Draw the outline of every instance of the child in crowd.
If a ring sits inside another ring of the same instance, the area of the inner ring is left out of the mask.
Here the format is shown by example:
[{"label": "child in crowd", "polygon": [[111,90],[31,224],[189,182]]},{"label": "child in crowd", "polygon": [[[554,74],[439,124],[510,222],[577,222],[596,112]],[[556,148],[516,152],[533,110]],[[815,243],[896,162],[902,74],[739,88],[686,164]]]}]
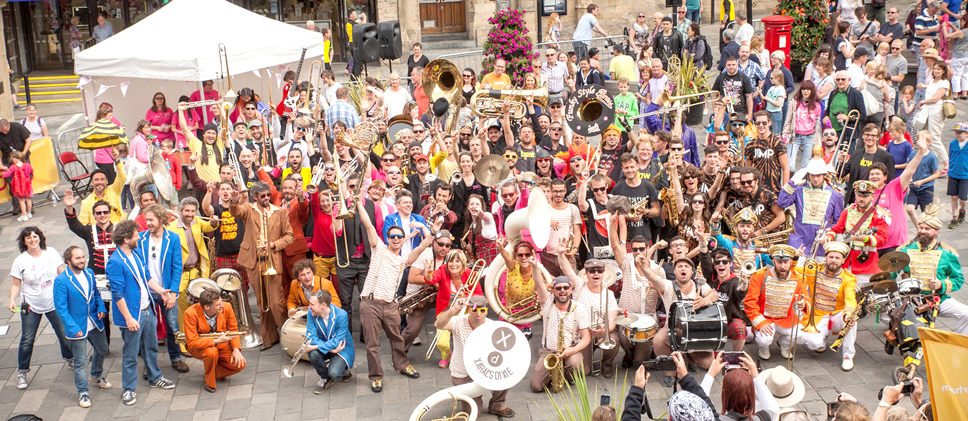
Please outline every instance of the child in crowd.
[{"label": "child in crowd", "polygon": [[[620,93],[614,98],[615,110],[617,115],[632,116],[638,114],[638,102],[634,94],[629,92],[630,88],[629,80],[625,77],[619,78],[617,83]],[[619,125],[619,130],[624,133],[625,130],[624,125]]]},{"label": "child in crowd", "polygon": [[121,201],[122,209],[126,211],[132,209],[135,204],[132,193],[130,190],[130,182],[133,177],[138,175],[128,171],[127,162],[129,154],[129,147],[127,143],[122,143],[114,146],[118,153],[119,161],[125,164],[125,168],[127,176],[121,195]]},{"label": "child in crowd", "polygon": [[[917,168],[912,177],[908,192],[905,198],[905,209],[910,221],[917,221],[917,209],[919,208],[923,212],[926,206],[934,201],[934,180],[940,177],[941,173],[937,158],[935,154],[928,150],[926,154],[922,158]],[[918,136],[924,136],[930,145],[932,135],[927,131],[923,131]],[[913,150],[908,154],[908,162],[914,157],[915,153]],[[890,128],[892,135],[896,128],[893,121]],[[910,144],[902,139],[901,141],[910,148]],[[903,130],[903,123],[895,121],[900,124],[901,130]],[[894,142],[892,142],[889,147],[897,142],[897,137]]]},{"label": "child in crowd", "polygon": [[917,109],[917,104],[914,100],[915,92],[915,87],[912,85],[908,85],[901,88],[901,97],[898,103],[898,111],[897,115],[902,118],[906,125],[906,132],[913,138],[919,130],[914,127],[913,120],[915,112]]},{"label": "child in crowd", "polygon": [[18,200],[21,214],[16,220],[22,222],[32,218],[32,202],[33,190],[32,186],[33,172],[31,165],[25,161],[23,152],[18,151],[13,151],[10,156],[12,164],[7,170],[2,173],[3,177],[11,179],[11,193]]},{"label": "child in crowd", "polygon": [[782,107],[784,103],[786,95],[783,72],[775,70],[769,74],[772,86],[764,96],[767,103],[765,108],[770,114],[772,122],[772,133],[781,133],[783,124],[782,117]]},{"label": "child in crowd", "polygon": [[894,119],[888,126],[888,132],[892,140],[887,144],[886,149],[894,158],[895,168],[898,174],[904,170],[909,160],[914,154],[912,145],[904,137],[904,132],[906,125],[898,119]]},{"label": "child in crowd", "polygon": [[956,138],[949,143],[949,161],[947,195],[951,197],[952,213],[953,218],[948,229],[953,229],[965,221],[966,207],[968,200],[968,122],[959,122],[954,129]]},{"label": "child in crowd", "polygon": [[161,142],[161,151],[163,159],[165,159],[170,171],[172,180],[176,190],[180,190],[182,185],[182,171],[180,159],[175,155],[174,142],[167,139]]}]

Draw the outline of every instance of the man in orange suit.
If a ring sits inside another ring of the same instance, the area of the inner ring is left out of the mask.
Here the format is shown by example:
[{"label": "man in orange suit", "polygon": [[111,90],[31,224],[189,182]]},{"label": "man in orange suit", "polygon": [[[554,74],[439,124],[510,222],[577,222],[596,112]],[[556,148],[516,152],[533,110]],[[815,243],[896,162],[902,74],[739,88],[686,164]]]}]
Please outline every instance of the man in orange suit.
[{"label": "man in orange suit", "polygon": [[796,252],[794,247],[784,244],[770,246],[769,253],[774,265],[754,272],[751,276],[744,304],[747,315],[752,324],[756,342],[759,348],[759,357],[765,360],[770,358],[770,346],[776,337],[782,358],[788,358],[791,349],[790,338],[794,329],[799,327],[795,306],[799,307],[802,315],[806,305],[803,286],[796,276],[792,276],[792,267]]},{"label": "man in orange suit", "polygon": [[[246,360],[241,353],[241,346],[238,336],[228,336],[226,332],[238,332],[238,325],[236,316],[231,306],[225,306],[217,292],[211,289],[204,289],[199,297],[199,302],[190,306],[184,315],[185,321],[184,330],[186,341],[186,347],[194,358],[201,360],[204,364],[205,390],[213,394],[216,389],[216,380],[220,380],[237,373],[246,367]],[[200,334],[210,334],[222,332],[222,336],[202,338]]]},{"label": "man in orange suit", "polygon": [[315,276],[316,267],[314,261],[310,259],[304,259],[297,262],[293,267],[292,272],[296,275],[296,279],[292,280],[287,300],[288,315],[290,318],[295,316],[297,310],[304,310],[308,312],[309,299],[316,291],[325,290],[329,292],[332,296],[332,304],[337,307],[341,307],[341,302],[336,294],[336,290],[333,284],[330,280]]}]

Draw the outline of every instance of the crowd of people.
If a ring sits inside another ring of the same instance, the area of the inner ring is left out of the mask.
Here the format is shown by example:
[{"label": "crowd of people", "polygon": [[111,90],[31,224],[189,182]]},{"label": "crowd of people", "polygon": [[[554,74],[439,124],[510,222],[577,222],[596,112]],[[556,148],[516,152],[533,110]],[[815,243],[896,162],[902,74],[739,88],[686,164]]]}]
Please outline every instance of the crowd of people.
[{"label": "crowd of people", "polygon": [[[725,350],[741,353],[753,341],[760,360],[770,360],[774,343],[785,359],[799,346],[822,353],[832,335],[843,340],[841,369],[853,370],[859,289],[880,272],[877,258],[895,250],[941,256],[904,270],[940,301],[940,316],[954,319],[955,331],[968,335],[968,307],[949,295],[965,282],[956,252],[939,239],[944,224],[931,209],[935,180],[947,176],[953,228],[964,220],[968,186],[968,122],[955,126],[955,139],[945,139],[940,98],[963,89],[932,43],[940,35],[957,61],[963,38],[957,18],[936,23],[938,4],[925,2],[914,37],[919,66],[917,87],[902,86],[907,68],[895,7],[881,26],[859,7],[842,6],[829,43],[820,46],[797,89],[781,51],[764,51],[762,38],[738,12],[735,26],[725,29],[713,88],[722,96],[711,104],[705,137],[663,108],[662,97],[676,77],[667,73],[672,56],[712,61],[698,27],[699,2],[687,2],[674,28],[671,17],[656,15],[651,33],[642,13],[606,70],[587,40],[596,32],[606,36],[593,3],[581,19],[570,52],[551,47],[515,87],[501,58],[484,76],[464,68],[457,101],[436,98],[424,75],[432,66],[417,43],[408,62],[409,87],[393,72],[386,83],[371,77],[340,84],[331,70],[322,70],[317,87],[290,71],[284,75],[283,99],[275,105],[247,86],[224,108],[213,80],[170,105],[162,92],[154,94],[129,143],[95,150],[90,194],[83,198],[68,190],[63,197],[65,222],[86,245],[55,252],[38,227],[25,227],[18,238],[21,254],[13,261],[10,311],[22,312],[17,386],[26,390],[33,342],[42,315],[47,317],[74,372],[80,407],[90,407],[89,378],[100,388],[111,388],[102,371],[113,320],[122,337],[122,402],[137,402],[138,356],[145,362],[142,376],[151,387],[175,388],[159,369],[158,340],[164,340],[173,370],[189,372],[185,357],[203,360],[205,390],[246,367],[239,337],[244,316],[215,290],[189,291],[189,284],[222,268],[238,272],[244,297],[252,290],[262,351],[279,344],[287,319],[305,319],[306,352],[318,376],[317,395],[353,377],[356,340],[366,348],[366,371],[374,394],[383,391],[380,341],[389,340],[393,369],[409,379],[419,378],[408,354],[426,338],[426,318],[432,309],[440,367],[449,369],[454,385],[471,382],[464,360],[466,338],[496,310],[485,296],[493,295],[510,314],[530,310],[544,319],[538,340],[532,323],[514,321],[538,352],[529,388],[538,393],[581,370],[588,374],[598,357],[603,378],[663,355],[673,358],[662,382],[683,387],[669,402],[671,420],[713,419],[717,413],[737,419],[778,415],[799,378],[780,367],[760,372],[749,354],[724,376],[723,404],[718,410],[706,395],[726,363],[720,347],[686,349],[676,325],[687,315],[717,308],[726,314]],[[17,191],[20,179],[30,180],[29,140],[48,131],[34,109],[22,123],[0,121],[4,177],[11,177],[25,222],[31,217],[29,192]],[[615,123],[586,138],[563,111],[572,91],[615,79]],[[524,89],[482,118],[472,112],[475,91]],[[164,196],[169,187],[135,182],[155,158],[167,163],[178,198]],[[507,418],[515,414],[505,403],[507,391],[494,391],[486,411]],[[500,272],[486,295],[477,261]],[[629,399],[640,398],[649,376],[640,368]],[[641,322],[646,340],[625,333],[631,315]],[[111,104],[101,103],[96,118],[118,124]],[[700,384],[687,373],[691,364],[710,371]],[[515,215],[534,207],[548,212],[522,222]],[[822,262],[809,277],[798,259]],[[804,331],[809,314],[818,319],[819,332]],[[900,397],[889,387],[882,403],[892,406]],[[427,296],[401,313],[401,303],[418,296]],[[541,363],[549,355],[561,363],[559,370]],[[546,245],[528,233],[548,232]],[[89,341],[95,358],[81,361]],[[917,238],[908,238],[909,223],[917,227]],[[547,87],[547,99],[532,93]]]}]

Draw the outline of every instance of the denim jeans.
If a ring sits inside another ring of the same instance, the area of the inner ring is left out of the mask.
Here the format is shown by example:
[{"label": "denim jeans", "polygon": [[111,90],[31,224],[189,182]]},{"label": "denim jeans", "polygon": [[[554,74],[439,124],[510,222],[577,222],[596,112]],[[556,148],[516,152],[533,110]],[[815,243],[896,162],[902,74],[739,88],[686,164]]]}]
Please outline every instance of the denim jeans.
[{"label": "denim jeans", "polygon": [[54,330],[58,338],[62,356],[65,360],[69,360],[73,359],[73,354],[65,336],[63,324],[56,312],[52,310],[46,313],[42,314],[29,311],[25,313],[21,313],[22,334],[18,350],[18,372],[28,372],[32,355],[33,348],[39,326],[42,316],[46,316],[50,325]]},{"label": "denim jeans", "polygon": [[[309,351],[309,359],[320,378],[324,380],[329,379],[340,379],[344,374],[347,369],[347,365],[343,358],[335,354],[328,353],[324,354],[318,350]],[[326,365],[327,360],[329,363],[328,369]]]},{"label": "denim jeans", "polygon": [[692,22],[697,24],[701,24],[701,20],[700,22],[701,16],[700,9],[687,9],[686,14],[686,19],[688,19]]},{"label": "denim jeans", "polygon": [[771,119],[771,127],[772,133],[777,134],[782,133],[783,121],[783,115],[782,111],[768,111]]},{"label": "denim jeans", "polygon": [[137,369],[138,365],[137,358],[140,352],[145,364],[150,382],[157,381],[161,376],[161,371],[158,366],[157,359],[156,317],[151,305],[140,312],[140,326],[138,330],[133,332],[125,327],[121,327],[122,338],[124,342],[122,350],[122,385],[124,391],[135,391],[138,377]]},{"label": "denim jeans", "polygon": [[[75,361],[74,368],[74,381],[79,395],[89,394],[89,382],[86,370],[88,360],[87,357],[87,342],[90,342],[94,350],[91,361],[90,376],[96,379],[101,377],[103,370],[103,363],[108,351],[108,345],[106,339],[105,332],[95,328],[88,331],[87,339],[72,339],[68,341],[73,354],[79,356]],[[106,330],[110,326],[105,326]]]},{"label": "denim jeans", "polygon": [[800,160],[800,168],[805,168],[812,157],[812,152],[814,140],[813,134],[805,135],[796,134],[787,147],[788,161],[791,175],[795,172],[796,166],[795,162],[798,152],[802,153]]},{"label": "denim jeans", "polygon": [[135,203],[134,202],[133,196],[129,185],[124,185],[122,190],[121,197],[121,204],[123,209],[128,209],[128,210],[132,209]]},{"label": "denim jeans", "polygon": [[589,44],[582,41],[573,41],[572,46],[573,44],[573,49],[577,56],[579,61],[583,58],[587,56],[589,48]]},{"label": "denim jeans", "polygon": [[175,337],[180,330],[178,323],[178,307],[174,306],[169,309],[165,307],[164,302],[159,295],[152,294],[155,304],[159,305],[162,310],[162,314],[167,329],[166,345],[169,356],[170,362],[173,363],[182,359],[180,346],[175,342]]}]

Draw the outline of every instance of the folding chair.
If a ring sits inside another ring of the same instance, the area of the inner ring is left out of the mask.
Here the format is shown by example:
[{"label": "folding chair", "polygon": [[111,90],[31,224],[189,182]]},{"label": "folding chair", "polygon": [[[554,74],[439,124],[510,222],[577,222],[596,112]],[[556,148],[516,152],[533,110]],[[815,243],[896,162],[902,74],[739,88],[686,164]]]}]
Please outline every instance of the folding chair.
[{"label": "folding chair", "polygon": [[[74,152],[63,152],[58,157],[61,171],[71,184],[71,188],[77,196],[82,197],[86,195],[90,189],[90,184],[92,175],[83,163],[78,158]],[[67,170],[67,166],[73,163],[79,165],[82,169],[83,173],[72,176]]]}]

